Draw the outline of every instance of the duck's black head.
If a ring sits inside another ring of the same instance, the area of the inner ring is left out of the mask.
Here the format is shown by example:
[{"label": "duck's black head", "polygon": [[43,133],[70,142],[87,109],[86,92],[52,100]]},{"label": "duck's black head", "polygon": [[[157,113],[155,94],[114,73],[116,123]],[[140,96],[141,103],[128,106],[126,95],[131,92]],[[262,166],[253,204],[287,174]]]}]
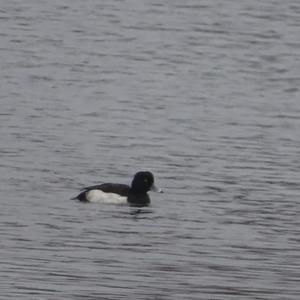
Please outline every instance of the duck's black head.
[{"label": "duck's black head", "polygon": [[131,191],[134,193],[146,193],[151,190],[154,189],[155,189],[154,182],[154,177],[152,173],[148,171],[142,171],[137,173],[136,173],[131,184]]}]

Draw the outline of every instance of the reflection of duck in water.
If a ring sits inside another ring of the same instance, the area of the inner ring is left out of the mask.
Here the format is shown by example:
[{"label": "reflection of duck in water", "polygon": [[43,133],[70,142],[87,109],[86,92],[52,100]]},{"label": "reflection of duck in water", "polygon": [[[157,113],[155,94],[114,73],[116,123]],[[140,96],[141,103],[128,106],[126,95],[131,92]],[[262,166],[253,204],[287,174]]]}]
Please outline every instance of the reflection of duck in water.
[{"label": "reflection of duck in water", "polygon": [[154,185],[154,177],[152,173],[147,171],[143,171],[135,174],[135,175],[130,186],[123,184],[107,183],[99,185],[91,186],[83,188],[80,194],[74,198],[85,202],[92,202],[113,203],[118,204],[127,202],[131,205],[136,206],[147,206],[150,202],[150,198],[147,193],[149,191],[163,192]]}]

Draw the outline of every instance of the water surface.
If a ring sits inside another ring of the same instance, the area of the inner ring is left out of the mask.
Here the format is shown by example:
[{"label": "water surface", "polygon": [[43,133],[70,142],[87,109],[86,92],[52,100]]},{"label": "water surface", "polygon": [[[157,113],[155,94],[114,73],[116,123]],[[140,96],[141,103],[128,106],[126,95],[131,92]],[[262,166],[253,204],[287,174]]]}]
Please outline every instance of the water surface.
[{"label": "water surface", "polygon": [[[252,299],[297,300],[300,296],[300,208],[299,204],[300,110],[299,98],[300,74],[300,5],[297,0],[240,2],[232,1],[97,1],[7,1],[1,4],[0,14],[1,56],[0,68],[1,86],[1,167],[0,254],[1,260],[0,299],[223,299]],[[151,194],[152,205],[139,211],[127,206],[85,204],[70,200],[82,186],[107,182],[129,183],[136,170],[153,170],[157,184],[164,189],[165,194]]]}]

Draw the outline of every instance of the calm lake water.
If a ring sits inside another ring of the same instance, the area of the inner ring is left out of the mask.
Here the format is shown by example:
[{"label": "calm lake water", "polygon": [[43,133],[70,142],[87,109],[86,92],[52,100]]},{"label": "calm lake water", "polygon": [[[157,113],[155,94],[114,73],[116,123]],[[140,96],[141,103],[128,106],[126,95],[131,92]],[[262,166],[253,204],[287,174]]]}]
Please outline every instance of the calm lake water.
[{"label": "calm lake water", "polygon": [[[20,1],[1,1],[0,14],[1,155],[0,166],[1,205],[0,216],[0,299],[152,299],[162,300],[201,299],[239,300],[246,299],[299,300],[300,296],[300,6],[299,0],[241,1],[181,1],[135,0],[104,1],[88,0]],[[165,194],[151,194],[152,205],[139,211],[124,205],[86,204],[70,200],[83,186],[106,182],[129,183],[135,171],[151,170],[155,175],[157,185],[164,189]]]}]

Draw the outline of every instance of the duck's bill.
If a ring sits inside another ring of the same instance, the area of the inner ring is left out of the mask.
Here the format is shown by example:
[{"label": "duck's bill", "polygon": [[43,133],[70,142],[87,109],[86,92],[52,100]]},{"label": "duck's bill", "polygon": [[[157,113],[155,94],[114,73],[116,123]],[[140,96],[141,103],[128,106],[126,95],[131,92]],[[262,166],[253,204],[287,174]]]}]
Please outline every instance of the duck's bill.
[{"label": "duck's bill", "polygon": [[161,193],[163,193],[163,190],[159,188],[153,184],[150,190],[154,192]]}]

